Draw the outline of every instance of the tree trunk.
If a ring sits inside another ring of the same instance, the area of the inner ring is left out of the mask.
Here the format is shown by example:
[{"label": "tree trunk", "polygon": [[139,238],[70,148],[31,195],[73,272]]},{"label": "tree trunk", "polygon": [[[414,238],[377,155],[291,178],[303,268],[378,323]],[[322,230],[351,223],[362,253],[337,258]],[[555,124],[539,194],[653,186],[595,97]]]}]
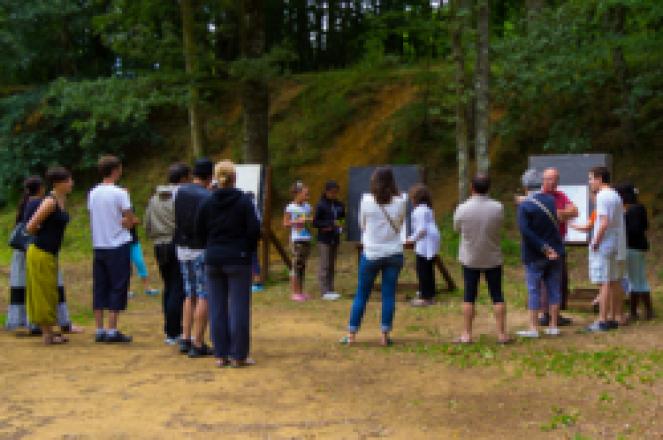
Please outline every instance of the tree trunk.
[{"label": "tree trunk", "polygon": [[200,94],[199,89],[196,83],[199,70],[198,47],[195,39],[194,22],[194,0],[180,0],[182,20],[183,43],[183,47],[185,63],[185,69],[189,83],[189,98],[188,107],[190,130],[192,153],[194,157],[200,157],[204,155],[205,148],[204,124],[200,106]]},{"label": "tree trunk", "polygon": [[490,162],[488,149],[490,136],[490,112],[489,89],[490,69],[489,46],[490,20],[490,4],[489,0],[479,0],[479,4],[477,22],[477,48],[476,79],[475,83],[477,116],[476,119],[476,159],[478,172],[483,173],[488,173],[490,166]]},{"label": "tree trunk", "polygon": [[[267,79],[261,80],[244,80],[242,86],[242,97],[244,130],[243,161],[249,163],[267,164],[269,160],[268,149],[268,128],[269,94]],[[259,58],[264,55],[266,42],[265,31],[264,0],[242,0],[241,46],[243,58]]]},{"label": "tree trunk", "polygon": [[[612,49],[612,57],[617,85],[620,93],[621,109],[619,113],[620,117],[620,127],[622,134],[623,147],[631,148],[636,145],[635,134],[635,124],[630,103],[630,88],[628,84],[628,68],[621,45],[617,44]],[[623,5],[618,5],[610,8],[609,13],[612,31],[617,38],[623,38],[624,32],[626,9]]]},{"label": "tree trunk", "polygon": [[468,130],[466,89],[467,85],[465,67],[465,57],[463,43],[464,24],[465,20],[460,12],[463,6],[463,0],[453,0],[451,4],[452,10],[452,23],[450,27],[451,34],[452,54],[455,67],[456,120],[455,133],[457,151],[458,173],[458,199],[461,203],[467,199],[469,195],[469,190],[468,188],[469,178]]}]

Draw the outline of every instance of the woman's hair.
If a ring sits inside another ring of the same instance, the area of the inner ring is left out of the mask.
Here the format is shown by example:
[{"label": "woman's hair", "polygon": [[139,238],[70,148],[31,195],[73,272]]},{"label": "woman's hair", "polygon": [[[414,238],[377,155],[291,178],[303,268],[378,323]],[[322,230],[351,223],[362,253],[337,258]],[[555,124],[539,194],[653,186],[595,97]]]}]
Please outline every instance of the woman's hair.
[{"label": "woman's hair", "polygon": [[222,188],[226,188],[233,183],[236,175],[236,171],[235,166],[233,162],[229,160],[223,160],[215,164],[214,171],[214,177],[218,184]]},{"label": "woman's hair", "polygon": [[59,167],[53,167],[48,170],[46,174],[46,179],[48,183],[52,186],[58,183],[65,182],[71,178],[71,173],[67,169],[57,166]]},{"label": "woman's hair", "polygon": [[634,205],[639,203],[638,198],[638,191],[633,184],[627,183],[621,184],[616,186],[615,189],[621,198],[624,204],[629,205]]},{"label": "woman's hair", "polygon": [[298,180],[291,185],[290,191],[293,197],[294,197],[303,191],[306,187],[306,186],[303,182]]},{"label": "woman's hair", "polygon": [[417,184],[410,189],[409,196],[413,206],[417,206],[423,204],[431,208],[433,207],[432,201],[432,197],[430,192],[427,186],[423,184]]},{"label": "woman's hair", "polygon": [[26,206],[30,198],[38,195],[43,188],[44,184],[43,180],[40,176],[31,176],[26,179],[23,184],[23,193],[17,210],[16,223],[22,221]]},{"label": "woman's hair", "polygon": [[372,174],[370,182],[370,190],[377,203],[382,205],[390,203],[393,197],[400,194],[396,185],[395,178],[391,167],[379,167]]}]

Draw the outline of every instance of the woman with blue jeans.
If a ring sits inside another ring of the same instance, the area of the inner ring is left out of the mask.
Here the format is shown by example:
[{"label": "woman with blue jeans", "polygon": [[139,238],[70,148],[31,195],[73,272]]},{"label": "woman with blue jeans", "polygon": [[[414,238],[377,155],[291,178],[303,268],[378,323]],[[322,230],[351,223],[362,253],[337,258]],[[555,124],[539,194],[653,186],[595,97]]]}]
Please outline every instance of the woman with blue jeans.
[{"label": "woman with blue jeans", "polygon": [[382,273],[382,292],[381,345],[386,346],[392,343],[390,336],[395,309],[395,301],[397,282],[404,261],[401,231],[405,221],[407,201],[398,191],[392,169],[388,167],[382,167],[375,170],[371,178],[371,194],[364,195],[360,204],[359,219],[362,236],[363,252],[360,259],[357,290],[352,307],[348,329],[348,335],[341,339],[340,343],[349,345],[355,342],[356,335],[359,330],[368,300],[378,273]]}]

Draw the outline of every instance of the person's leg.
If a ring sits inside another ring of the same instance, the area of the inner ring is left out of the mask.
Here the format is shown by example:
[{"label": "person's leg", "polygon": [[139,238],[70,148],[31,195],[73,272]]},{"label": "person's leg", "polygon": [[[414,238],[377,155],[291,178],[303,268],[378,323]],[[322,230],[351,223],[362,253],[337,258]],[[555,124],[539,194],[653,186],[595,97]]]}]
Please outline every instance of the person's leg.
[{"label": "person's leg", "polygon": [[464,290],[463,308],[464,326],[463,332],[459,340],[461,342],[472,342],[472,328],[475,310],[474,311],[474,306],[478,292],[478,288],[481,271],[479,270],[463,266]]},{"label": "person's leg", "polygon": [[194,261],[196,287],[195,288],[197,298],[194,319],[194,331],[195,339],[194,346],[201,349],[204,345],[204,338],[205,332],[208,322],[208,303],[207,282],[205,272],[204,258],[202,255]]},{"label": "person's leg", "polygon": [[336,264],[338,252],[338,243],[330,246],[329,258],[328,275],[328,285],[331,292],[335,292],[335,278]]},{"label": "person's leg", "polygon": [[308,300],[308,296],[305,290],[305,278],[307,263],[310,256],[311,248],[311,244],[312,243],[308,242],[301,243],[302,247],[301,263],[301,267],[298,274],[299,285],[301,294],[305,296]]},{"label": "person's leg", "polygon": [[9,330],[15,329],[21,327],[26,327],[28,326],[25,304],[25,286],[26,282],[25,265],[25,251],[14,250],[12,254],[9,283],[10,289],[10,295],[5,324],[5,328]]},{"label": "person's leg", "polygon": [[182,261],[180,265],[183,283],[185,298],[183,304],[183,326],[182,337],[183,341],[191,341],[191,333],[193,321],[193,303],[195,300],[193,296],[194,281],[193,278],[193,263],[190,261]]},{"label": "person's leg", "polygon": [[319,287],[321,296],[323,296],[329,292],[331,292],[329,284],[329,273],[331,253],[331,245],[324,243],[320,242],[318,243],[319,255],[319,264],[318,275]]},{"label": "person's leg", "polygon": [[415,269],[417,277],[418,290],[422,300],[428,299],[425,297],[426,283],[425,277],[426,277],[425,269],[424,264],[425,266],[425,258],[419,255],[416,255],[415,260]]},{"label": "person's leg", "polygon": [[210,337],[213,344],[215,357],[222,362],[227,361],[230,355],[230,341],[228,303],[228,278],[222,267],[216,266],[206,266],[206,272],[208,292],[210,327]]},{"label": "person's leg", "polygon": [[107,340],[114,342],[130,342],[131,338],[118,332],[118,327],[119,313],[127,309],[128,294],[131,275],[131,268],[130,247],[128,243],[116,249],[113,249],[109,254],[109,264],[111,281],[110,290],[109,319],[107,335]]},{"label": "person's leg", "polygon": [[359,330],[365,311],[366,304],[372,291],[375,279],[379,270],[379,265],[375,262],[369,260],[362,254],[360,258],[360,262],[358,272],[358,282],[357,291],[352,305],[348,329],[350,336],[350,340],[354,341],[354,336]]},{"label": "person's leg", "polygon": [[250,290],[251,286],[251,274],[249,266],[239,266],[226,266],[225,271],[228,277],[229,313],[228,320],[230,324],[230,358],[235,361],[240,362],[246,361],[249,355],[250,349],[250,336],[251,320],[250,316],[251,300]]},{"label": "person's leg", "polygon": [[382,334],[382,344],[386,346],[389,342],[389,334],[393,327],[393,322],[395,311],[395,303],[398,278],[404,264],[404,259],[402,254],[386,258],[381,262],[382,280],[381,292],[382,298],[381,330]]},{"label": "person's leg", "polygon": [[[531,336],[538,335],[538,317],[541,300],[541,287],[543,276],[543,268],[541,265],[534,263],[528,263],[525,267],[527,287],[528,289],[528,306],[530,321],[528,331]],[[526,334],[521,332],[521,335]]]},{"label": "person's leg", "polygon": [[544,272],[544,283],[548,292],[549,312],[550,314],[549,333],[557,333],[559,314],[561,300],[562,270],[563,266],[561,260],[547,262],[547,266]]},{"label": "person's leg", "polygon": [[645,308],[645,319],[647,320],[651,320],[654,316],[654,312],[652,303],[651,294],[650,292],[643,292],[641,295],[642,300]]},{"label": "person's leg", "polygon": [[567,260],[567,256],[565,255],[560,257],[562,266],[561,285],[561,291],[560,310],[567,310],[567,306],[569,294],[569,277]]},{"label": "person's leg", "polygon": [[435,298],[436,292],[435,287],[435,282],[434,259],[429,259],[425,258],[423,263],[424,283],[424,289],[425,293],[422,291],[422,296],[426,299],[432,302]]},{"label": "person's leg", "polygon": [[485,277],[493,304],[493,308],[496,322],[498,338],[498,342],[505,342],[509,340],[506,330],[506,309],[502,287],[503,271],[502,266],[498,266],[498,267],[486,270],[485,273]]},{"label": "person's leg", "polygon": [[104,319],[104,312],[109,306],[110,282],[107,264],[107,250],[94,250],[93,263],[93,306],[96,328],[96,336],[97,340],[102,340],[105,334]]},{"label": "person's leg", "polygon": [[297,242],[292,242],[292,259],[291,282],[292,299],[297,300],[302,300],[302,280],[304,273],[304,263],[301,243]]},{"label": "person's leg", "polygon": [[624,293],[621,281],[611,281],[610,286],[612,301],[613,319],[619,323],[619,325],[624,325],[627,323],[623,313]]},{"label": "person's leg", "polygon": [[169,339],[174,338],[169,334],[168,317],[168,305],[171,293],[171,279],[169,275],[169,265],[167,244],[158,244],[154,246],[154,254],[161,279],[163,287],[162,302],[162,312],[164,316],[164,326],[163,328],[165,336]]}]

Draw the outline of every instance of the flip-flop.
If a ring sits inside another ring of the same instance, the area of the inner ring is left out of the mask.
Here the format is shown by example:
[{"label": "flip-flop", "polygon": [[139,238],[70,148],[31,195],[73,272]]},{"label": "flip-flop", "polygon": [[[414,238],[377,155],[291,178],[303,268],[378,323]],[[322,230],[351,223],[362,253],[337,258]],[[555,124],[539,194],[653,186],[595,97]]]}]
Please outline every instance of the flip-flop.
[{"label": "flip-flop", "polygon": [[511,344],[515,341],[511,338],[507,338],[505,339],[499,339],[497,340],[497,344],[502,345],[506,345]]},{"label": "flip-flop", "polygon": [[468,345],[473,343],[472,339],[466,339],[462,337],[459,337],[453,340],[454,345],[455,344],[462,345]]},{"label": "flip-flop", "polygon": [[380,345],[383,347],[390,347],[394,345],[394,342],[392,338],[388,337],[387,338],[385,342],[382,342],[381,340]]},{"label": "flip-flop", "polygon": [[59,334],[54,334],[54,335],[50,337],[50,339],[44,341],[45,346],[46,345],[59,345],[64,344],[68,342],[67,338]]}]

